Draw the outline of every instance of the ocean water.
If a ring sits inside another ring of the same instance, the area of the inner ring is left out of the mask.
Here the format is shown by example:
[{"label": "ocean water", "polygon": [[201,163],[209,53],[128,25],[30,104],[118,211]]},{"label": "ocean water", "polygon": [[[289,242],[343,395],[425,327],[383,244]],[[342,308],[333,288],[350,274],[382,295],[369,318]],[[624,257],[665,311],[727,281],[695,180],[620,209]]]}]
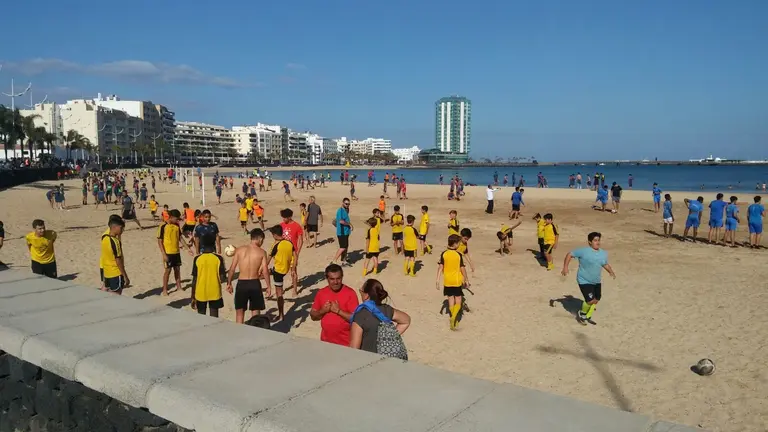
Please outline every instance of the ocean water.
[{"label": "ocean water", "polygon": [[[504,175],[508,175],[511,186],[513,173],[517,184],[522,174],[527,188],[536,187],[538,173],[541,172],[547,179],[549,187],[568,188],[569,174],[582,173],[582,186],[586,188],[586,174],[604,173],[608,185],[615,181],[627,189],[629,175],[634,176],[633,189],[650,190],[655,181],[662,190],[677,191],[717,191],[756,192],[756,184],[768,183],[768,165],[735,166],[731,165],[706,166],[688,165],[674,166],[676,165],[568,166],[556,166],[524,167],[480,167],[444,169],[436,168],[405,168],[393,171],[399,175],[404,175],[409,184],[439,184],[439,175],[444,175],[444,184],[449,184],[450,178],[457,174],[467,183],[485,185],[493,182],[494,173],[498,173],[498,182],[502,184]],[[330,172],[332,182],[338,182],[341,170],[326,170],[319,166],[316,172],[318,176]],[[367,182],[367,169],[349,169],[350,175],[357,174],[358,181]],[[272,171],[275,180],[287,180],[291,177],[292,171]],[[387,170],[375,169],[374,174],[377,181],[381,183]],[[221,175],[235,175],[238,171],[223,169]],[[313,170],[298,172],[311,177]]]}]

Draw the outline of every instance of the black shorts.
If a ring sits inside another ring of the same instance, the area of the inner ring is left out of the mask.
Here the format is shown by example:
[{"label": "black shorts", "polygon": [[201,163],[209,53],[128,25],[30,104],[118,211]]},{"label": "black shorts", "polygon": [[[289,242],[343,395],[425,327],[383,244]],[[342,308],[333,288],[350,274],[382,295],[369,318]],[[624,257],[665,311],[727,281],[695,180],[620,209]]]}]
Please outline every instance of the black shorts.
[{"label": "black shorts", "polygon": [[156,215],[156,211],[150,211],[152,217],[154,218]]},{"label": "black shorts", "polygon": [[403,234],[402,232],[400,233],[393,233],[392,236],[392,240],[395,241],[399,241],[403,240]]},{"label": "black shorts", "polygon": [[123,210],[122,214],[122,218],[125,220],[132,220],[136,218],[135,216],[135,212],[134,212],[130,210]]},{"label": "black shorts", "polygon": [[416,251],[414,250],[408,251],[410,250],[404,250],[404,257],[409,258],[415,258],[416,254]]},{"label": "black shorts", "polygon": [[116,292],[117,293],[121,292],[125,284],[122,275],[110,278],[104,278],[104,284],[105,288],[112,292]]},{"label": "black shorts", "polygon": [[380,252],[367,252],[365,256],[366,259],[377,258],[378,258]]},{"label": "black shorts", "polygon": [[194,232],[195,226],[194,224],[189,224],[185,223],[182,227],[182,233],[186,234],[190,234]]},{"label": "black shorts", "polygon": [[307,224],[306,227],[306,231],[309,232],[318,232],[318,224]]},{"label": "black shorts", "polygon": [[182,266],[181,254],[179,253],[175,253],[177,254],[167,254],[167,260],[165,264],[165,268],[177,268]]},{"label": "black shorts", "polygon": [[422,241],[426,241],[427,237],[426,233],[425,235],[418,234],[418,239]]},{"label": "black shorts", "polygon": [[201,314],[205,314],[208,308],[215,310],[223,308],[224,306],[223,298],[219,298],[221,299],[210,301],[196,301],[196,307],[197,311]]},{"label": "black shorts", "polygon": [[543,244],[543,252],[546,254],[551,254],[552,250],[553,250],[554,244]]},{"label": "black shorts", "polygon": [[103,268],[100,268],[100,281],[104,282],[104,273]]},{"label": "black shorts", "polygon": [[34,274],[42,275],[51,278],[57,278],[57,266],[55,261],[45,264],[40,263],[36,261],[31,261],[31,269]]},{"label": "black shorts", "polygon": [[234,298],[235,310],[243,310],[248,309],[252,311],[257,310],[264,310],[266,309],[264,297],[262,291],[260,280],[238,280],[236,287]]},{"label": "black shorts", "polygon": [[443,292],[444,296],[462,297],[463,293],[462,287],[448,287],[444,286]]},{"label": "black shorts", "polygon": [[517,205],[513,204],[512,205],[512,210],[515,211],[520,211],[520,206],[518,203]]},{"label": "black shorts", "polygon": [[276,271],[277,270],[272,269],[272,274],[275,286],[278,287],[282,287],[284,283],[284,281],[286,274],[281,273]]},{"label": "black shorts", "polygon": [[241,228],[242,227],[246,227],[247,225],[247,221],[240,221]]},{"label": "black shorts", "polygon": [[339,248],[343,249],[347,249],[349,246],[349,236],[347,235],[338,235],[337,237],[339,245]]},{"label": "black shorts", "polygon": [[589,302],[595,300],[601,300],[601,284],[579,284],[579,287],[585,300],[585,301]]},{"label": "black shorts", "polygon": [[538,238],[538,242],[540,254],[543,255],[545,252],[544,247],[543,238]]}]

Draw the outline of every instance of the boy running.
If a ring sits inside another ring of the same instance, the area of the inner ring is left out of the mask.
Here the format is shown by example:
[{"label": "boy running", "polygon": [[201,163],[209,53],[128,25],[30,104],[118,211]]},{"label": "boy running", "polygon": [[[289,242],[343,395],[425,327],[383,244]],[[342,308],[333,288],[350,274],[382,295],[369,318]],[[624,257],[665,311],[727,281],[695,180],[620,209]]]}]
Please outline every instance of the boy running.
[{"label": "boy running", "polygon": [[173,269],[177,289],[182,289],[180,270],[182,263],[180,251],[180,244],[189,250],[187,244],[181,240],[181,235],[178,223],[182,213],[175,209],[169,212],[169,220],[158,227],[157,236],[157,243],[160,250],[164,269],[162,291],[162,296],[168,296],[168,283],[170,274]]},{"label": "boy running", "polygon": [[544,251],[547,263],[547,271],[554,269],[553,258],[553,252],[556,248],[559,240],[559,232],[557,227],[553,222],[553,216],[550,212],[544,215],[544,235],[543,239],[544,245]]},{"label": "boy running", "polygon": [[31,263],[31,271],[35,274],[42,275],[51,278],[57,278],[57,268],[54,249],[54,244],[57,238],[57,232],[50,230],[46,230],[44,221],[36,218],[32,223],[33,231],[25,236],[27,246],[30,253]]},{"label": "boy running", "polygon": [[277,299],[278,316],[278,320],[284,320],[284,280],[286,275],[291,272],[294,267],[298,257],[292,242],[283,238],[283,229],[279,224],[269,229],[275,241],[267,258],[267,267],[273,259],[272,276],[273,276]]},{"label": "boy running", "polygon": [[415,258],[417,254],[418,244],[418,232],[414,226],[415,218],[413,215],[408,215],[406,219],[408,224],[403,229],[403,240],[402,242],[405,260],[404,264],[404,268],[406,275],[415,276]]},{"label": "boy running", "polygon": [[425,205],[421,207],[421,212],[422,214],[419,229],[419,248],[423,254],[432,253],[432,248],[427,242],[427,236],[429,231],[430,221],[428,213],[428,206]]},{"label": "boy running", "polygon": [[666,238],[673,234],[674,218],[672,211],[673,206],[671,196],[670,194],[665,194],[665,200],[663,206],[663,224],[664,234]]},{"label": "boy running", "polygon": [[145,209],[147,208],[148,188],[147,190],[146,183],[142,183],[141,187],[139,190],[139,192],[140,208]]},{"label": "boy running", "polygon": [[403,216],[400,212],[400,206],[395,204],[394,208],[394,212],[390,220],[390,224],[392,231],[393,248],[395,251],[396,255],[399,254],[402,249],[403,245],[403,235],[404,223]]},{"label": "boy running", "polygon": [[241,202],[241,206],[238,210],[238,219],[240,223],[241,228],[243,229],[246,235],[249,234],[247,227],[248,219],[248,211],[245,202]]},{"label": "boy running", "polygon": [[735,248],[735,235],[740,221],[739,214],[739,209],[737,203],[738,199],[735,195],[730,197],[730,202],[726,207],[725,235],[723,241],[727,245],[730,240],[730,247]]},{"label": "boy running", "polygon": [[157,214],[158,207],[159,205],[155,199],[155,195],[151,195],[148,203],[149,205],[150,214],[151,214],[153,221],[157,220],[158,219]]},{"label": "boy running", "polygon": [[460,229],[459,222],[457,218],[457,211],[452,209],[449,213],[448,231],[448,235],[459,235]]},{"label": "boy running", "polygon": [[[259,201],[254,199],[252,205],[253,210],[251,214],[251,218],[252,224],[258,222],[263,232],[264,228],[264,208],[260,205]],[[254,215],[256,219],[254,223],[253,219]]]},{"label": "boy running", "polygon": [[[596,326],[596,322],[592,320],[592,316],[601,297],[601,277],[602,269],[605,269],[615,280],[616,276],[608,261],[608,256],[606,252],[600,248],[601,236],[600,232],[593,232],[588,235],[588,242],[589,246],[580,248],[566,254],[564,261],[562,272],[562,276],[567,276],[569,272],[569,265],[572,258],[577,258],[579,261],[579,266],[577,274],[577,282],[584,297],[581,309],[578,313],[577,321],[584,326],[587,322]],[[554,304],[550,301],[550,307]]]},{"label": "boy running", "polygon": [[537,243],[539,247],[539,259],[545,259],[544,244],[544,227],[545,223],[543,219],[539,213],[537,213],[531,218],[536,221],[537,227]]},{"label": "boy running", "polygon": [[463,288],[470,286],[466,271],[463,255],[456,250],[462,239],[457,235],[451,235],[448,239],[448,248],[442,253],[438,262],[438,268],[436,278],[436,290],[443,288],[443,295],[447,297],[450,314],[450,329],[455,330],[458,324],[458,315],[462,307],[462,302]]}]

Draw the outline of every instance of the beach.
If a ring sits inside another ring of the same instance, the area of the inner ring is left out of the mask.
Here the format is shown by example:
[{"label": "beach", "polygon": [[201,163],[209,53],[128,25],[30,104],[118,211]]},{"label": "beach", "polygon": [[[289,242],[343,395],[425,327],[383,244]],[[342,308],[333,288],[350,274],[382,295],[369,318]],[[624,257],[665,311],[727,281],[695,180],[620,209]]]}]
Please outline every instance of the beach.
[{"label": "beach", "polygon": [[[391,305],[410,314],[413,323],[404,337],[412,361],[499,382],[507,382],[716,431],[768,431],[768,344],[764,341],[768,330],[768,249],[727,248],[661,237],[661,213],[653,213],[650,189],[625,190],[618,215],[591,210],[596,192],[584,190],[526,188],[522,224],[515,232],[511,254],[500,256],[496,234],[502,224],[508,224],[510,187],[496,192],[496,214],[485,214],[485,186],[467,187],[461,202],[446,200],[448,186],[408,184],[408,200],[398,201],[392,185],[387,210],[399,203],[403,213],[418,216],[420,207],[428,204],[432,225],[428,239],[435,249],[434,254],[417,258],[423,263],[415,278],[403,275],[402,257],[393,254],[390,228],[382,228],[382,271],[377,276],[391,296]],[[0,220],[4,221],[6,236],[0,259],[12,268],[29,270],[29,255],[23,238],[31,229],[32,219],[43,219],[48,229],[57,231],[56,256],[59,277],[96,289],[99,285],[99,240],[110,214],[121,214],[118,206],[95,210],[93,205],[81,206],[81,180],[66,180],[68,212],[52,210],[43,195],[54,182],[28,184],[0,192]],[[308,317],[314,291],[325,286],[322,272],[337,250],[331,219],[348,190],[334,175],[328,187],[305,191],[292,189],[296,202],[285,203],[277,181],[273,190],[259,194],[269,226],[280,223],[279,210],[291,207],[298,221],[298,205],[314,194],[326,217],[320,232],[321,248],[300,251],[299,275],[303,278],[298,299],[286,292],[286,320],[273,325],[273,329],[318,340],[321,327]],[[441,314],[442,292],[435,289],[436,262],[446,245],[448,212],[457,209],[461,226],[473,229],[469,249],[476,270],[468,273],[473,294],[466,296],[472,312],[464,315],[457,331],[449,330],[447,315]],[[188,291],[175,290],[169,297],[159,296],[163,269],[149,210],[136,210],[145,231],[128,221],[123,238],[126,268],[133,285],[122,294],[192,311]],[[602,232],[602,244],[618,277],[614,280],[604,273],[603,296],[594,316],[597,325],[580,326],[568,310],[582,298],[576,280],[576,262],[567,278],[560,275],[566,252],[585,245],[588,232]],[[225,191],[220,206],[206,174],[206,208],[211,210],[222,233],[222,246],[248,243],[240,227],[234,197],[243,181],[235,179],[235,189]],[[528,249],[537,249],[535,224],[530,218],[536,213],[552,213],[560,232],[560,244],[554,252],[555,270],[548,272]],[[381,183],[371,188],[363,181],[357,184],[358,201],[351,202],[352,224],[361,228],[382,194]],[[157,202],[181,209],[184,202],[201,209],[200,201],[180,186],[157,182]],[[682,199],[704,195],[705,205],[714,198],[714,192],[665,192],[673,196],[677,235],[682,233],[686,211]],[[345,269],[344,283],[357,290],[363,283],[362,260]],[[703,357],[716,361],[717,373],[705,378],[691,372],[690,367]],[[746,208],[754,194],[738,193],[742,219],[736,241],[746,239]],[[364,229],[358,228],[350,237],[350,252],[359,251],[365,246]],[[234,320],[233,297],[225,291],[221,318]],[[192,257],[183,252],[182,279],[189,283]],[[706,238],[707,209],[698,236]],[[275,312],[275,300],[267,300],[267,309]],[[574,296],[559,303],[549,300]]]}]

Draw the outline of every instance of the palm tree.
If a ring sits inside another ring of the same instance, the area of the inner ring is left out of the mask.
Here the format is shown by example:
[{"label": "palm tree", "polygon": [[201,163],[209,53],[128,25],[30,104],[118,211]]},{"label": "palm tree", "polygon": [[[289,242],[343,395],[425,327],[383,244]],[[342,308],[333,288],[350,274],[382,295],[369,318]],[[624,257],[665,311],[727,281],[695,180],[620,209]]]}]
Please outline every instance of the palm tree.
[{"label": "palm tree", "polygon": [[77,131],[70,129],[64,138],[66,150],[66,158],[70,160],[71,156],[72,150],[80,149],[85,147],[86,142],[90,142],[86,138],[79,134]]},{"label": "palm tree", "polygon": [[43,135],[43,140],[47,145],[49,154],[54,155],[54,150],[55,144],[57,140],[57,136],[54,134],[46,131]]},{"label": "palm tree", "polygon": [[29,155],[30,159],[34,159],[34,146],[37,141],[38,143],[38,136],[39,132],[35,123],[35,119],[40,118],[40,115],[32,114],[34,115],[24,116],[21,119],[21,125],[23,133],[27,140],[27,144],[29,151]]},{"label": "palm tree", "polygon": [[34,130],[33,141],[34,139],[35,148],[40,151],[41,154],[45,152],[47,145],[45,139],[47,134],[48,134],[47,130],[43,127],[36,127]]}]

